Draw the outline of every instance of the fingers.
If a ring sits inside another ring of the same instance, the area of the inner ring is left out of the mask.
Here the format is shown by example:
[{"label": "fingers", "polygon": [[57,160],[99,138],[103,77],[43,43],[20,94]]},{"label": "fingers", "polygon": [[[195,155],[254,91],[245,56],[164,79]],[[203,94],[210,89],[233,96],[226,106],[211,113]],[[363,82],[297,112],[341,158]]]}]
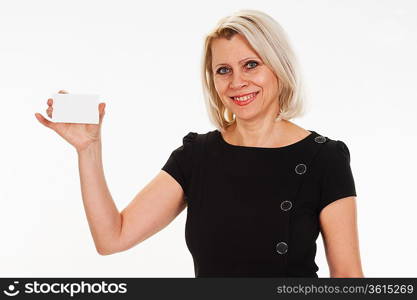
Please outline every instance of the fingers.
[{"label": "fingers", "polygon": [[48,107],[50,108],[46,109],[46,114],[47,114],[49,118],[53,118],[52,117],[53,108],[52,107]]},{"label": "fingers", "polygon": [[[48,98],[47,102],[48,108],[46,111],[46,112],[48,116],[48,117],[52,118],[53,104],[53,100],[52,98]],[[69,93],[65,90],[61,90],[57,93],[63,94],[67,94]]]},{"label": "fingers", "polygon": [[[35,116],[40,123],[49,128],[53,129],[55,123],[48,120],[42,115],[39,113],[35,113]],[[46,109],[46,113],[50,119],[51,117],[52,119],[53,105],[53,100],[52,98],[48,98],[47,102],[48,108]],[[61,90],[57,93],[64,94],[68,94],[68,92],[64,90]]]},{"label": "fingers", "polygon": [[[50,98],[47,100],[48,110],[47,108],[46,112],[48,116],[48,117],[52,118],[53,106],[53,100],[54,99]],[[64,90],[61,90],[57,93],[64,94],[68,94],[68,92]]]},{"label": "fingers", "polygon": [[46,113],[50,119],[51,117],[52,119],[53,105],[53,99],[51,98],[49,98],[47,102],[48,106],[48,108],[46,109]]}]

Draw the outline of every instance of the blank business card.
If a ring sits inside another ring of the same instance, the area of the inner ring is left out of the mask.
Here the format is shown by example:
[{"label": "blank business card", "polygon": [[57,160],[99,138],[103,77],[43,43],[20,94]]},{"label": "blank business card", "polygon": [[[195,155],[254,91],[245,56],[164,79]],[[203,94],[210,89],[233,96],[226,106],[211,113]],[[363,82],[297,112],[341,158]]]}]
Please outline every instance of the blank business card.
[{"label": "blank business card", "polygon": [[69,123],[76,123],[95,124],[99,124],[99,113],[98,109],[99,101],[99,95],[93,94],[52,94],[53,104],[52,122]]}]

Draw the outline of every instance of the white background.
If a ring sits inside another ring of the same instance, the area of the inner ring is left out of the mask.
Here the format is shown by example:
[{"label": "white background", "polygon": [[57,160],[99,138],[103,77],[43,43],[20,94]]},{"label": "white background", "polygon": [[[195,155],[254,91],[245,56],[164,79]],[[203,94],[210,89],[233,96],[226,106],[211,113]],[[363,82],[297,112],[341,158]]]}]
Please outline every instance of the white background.
[{"label": "white background", "polygon": [[[291,120],[302,127],[345,142],[349,148],[358,197],[359,231],[363,269],[367,277],[415,277],[417,273],[416,208],[416,156],[417,1],[260,1],[194,1],[39,1],[2,1],[0,5],[0,86],[1,115],[0,180],[0,276],[190,277],[194,277],[192,258],[185,244],[184,231],[186,211],[160,232],[130,250],[110,256],[100,256],[96,252],[83,209],[75,150],[53,131],[41,125],[34,116],[35,111],[45,114],[47,97],[61,89],[74,93],[98,93],[107,105],[102,131],[104,167],[107,182],[117,207],[122,210],[160,169],[174,149],[181,145],[182,137],[190,131],[204,133],[215,128],[208,121],[201,90],[200,63],[204,35],[209,32],[220,18],[236,10],[245,8],[262,10],[276,19],[285,29],[298,56],[309,91],[308,111],[305,117]],[[321,239],[319,236],[317,259],[320,277],[329,275]]]}]

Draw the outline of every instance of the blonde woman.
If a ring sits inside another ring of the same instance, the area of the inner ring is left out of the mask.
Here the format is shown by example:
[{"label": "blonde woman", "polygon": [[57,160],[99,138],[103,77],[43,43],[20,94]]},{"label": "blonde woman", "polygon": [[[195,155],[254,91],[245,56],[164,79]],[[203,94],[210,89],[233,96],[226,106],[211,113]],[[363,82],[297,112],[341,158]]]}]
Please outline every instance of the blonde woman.
[{"label": "blonde woman", "polygon": [[[97,251],[103,256],[127,250],[148,238],[166,226],[187,206],[186,243],[193,257],[196,277],[317,277],[318,268],[315,263],[316,239],[322,233],[331,277],[363,277],[359,251],[356,215],[356,191],[350,164],[350,153],[344,142],[326,137],[312,130],[306,130],[289,120],[303,114],[303,86],[295,55],[281,26],[267,14],[252,10],[242,10],[220,20],[205,40],[202,62],[202,81],[209,117],[217,129],[204,134],[188,133],[183,139],[183,144],[174,150],[159,173],[132,201],[122,212],[118,211],[107,187],[103,171],[100,130],[104,115],[104,103],[99,104],[100,124],[96,125],[53,123],[37,113],[36,118],[44,125],[54,130],[77,149],[83,202]],[[47,113],[51,118],[53,110],[52,99],[48,99]]]}]

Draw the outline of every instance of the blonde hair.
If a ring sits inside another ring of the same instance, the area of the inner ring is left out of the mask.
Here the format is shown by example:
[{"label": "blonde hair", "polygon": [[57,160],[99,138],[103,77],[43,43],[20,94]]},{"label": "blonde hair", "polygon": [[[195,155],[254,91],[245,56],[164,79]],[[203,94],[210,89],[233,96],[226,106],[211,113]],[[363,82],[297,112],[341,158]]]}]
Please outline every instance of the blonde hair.
[{"label": "blonde hair", "polygon": [[299,67],[296,57],[285,32],[278,22],[268,15],[262,12],[254,10],[239,10],[231,15],[223,18],[219,21],[215,27],[205,38],[202,60],[202,80],[204,97],[210,120],[219,130],[223,130],[235,122],[235,118],[233,114],[226,109],[221,101],[215,88],[213,76],[211,44],[214,39],[223,38],[230,40],[234,34],[238,34],[242,35],[261,58],[264,64],[268,65],[278,78],[278,97],[280,112],[276,120],[282,119],[286,120],[304,115],[304,103],[305,94]]}]

